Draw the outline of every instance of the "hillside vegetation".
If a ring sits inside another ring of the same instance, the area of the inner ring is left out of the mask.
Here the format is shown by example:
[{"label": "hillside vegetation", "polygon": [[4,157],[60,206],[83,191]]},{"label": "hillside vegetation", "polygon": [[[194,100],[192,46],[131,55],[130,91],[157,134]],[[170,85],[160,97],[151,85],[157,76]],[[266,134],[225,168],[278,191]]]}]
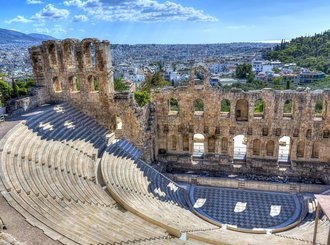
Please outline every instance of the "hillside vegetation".
[{"label": "hillside vegetation", "polygon": [[323,33],[312,36],[308,36],[295,38],[288,42],[282,41],[280,45],[275,46],[274,50],[265,54],[265,58],[269,60],[279,60],[283,62],[289,63],[293,62],[302,67],[311,68],[309,69],[322,71],[325,73],[330,74],[330,30]]}]

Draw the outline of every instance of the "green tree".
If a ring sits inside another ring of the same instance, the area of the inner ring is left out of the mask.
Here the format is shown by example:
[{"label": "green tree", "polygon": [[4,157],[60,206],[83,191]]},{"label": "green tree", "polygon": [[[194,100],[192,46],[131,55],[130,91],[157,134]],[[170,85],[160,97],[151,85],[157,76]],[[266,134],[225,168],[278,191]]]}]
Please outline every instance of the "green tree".
[{"label": "green tree", "polygon": [[15,84],[17,83],[13,81],[12,84],[12,97],[15,98],[19,97],[20,96],[19,93],[19,88],[17,84]]},{"label": "green tree", "polygon": [[118,78],[115,78],[114,81],[114,87],[115,91],[125,91],[129,90],[129,87],[124,83],[123,83],[122,79]]},{"label": "green tree", "polygon": [[154,74],[153,75],[149,74],[145,77],[145,81],[143,82],[141,86],[141,90],[150,92],[151,89],[164,87],[165,86],[169,86],[170,84],[169,82],[164,79],[162,72],[159,71]]},{"label": "green tree", "polygon": [[134,97],[139,106],[141,106],[141,107],[145,105],[150,102],[150,93],[146,91],[136,91],[138,92],[134,92]]},{"label": "green tree", "polygon": [[236,70],[236,74],[235,72],[236,78],[241,79],[245,79],[249,82],[252,82],[254,80],[255,76],[253,71],[252,70],[252,66],[253,65],[244,63],[245,64],[241,64],[237,65]]},{"label": "green tree", "polygon": [[11,98],[12,94],[12,89],[13,91],[12,87],[2,80],[0,80],[0,94],[1,92],[3,102]]}]

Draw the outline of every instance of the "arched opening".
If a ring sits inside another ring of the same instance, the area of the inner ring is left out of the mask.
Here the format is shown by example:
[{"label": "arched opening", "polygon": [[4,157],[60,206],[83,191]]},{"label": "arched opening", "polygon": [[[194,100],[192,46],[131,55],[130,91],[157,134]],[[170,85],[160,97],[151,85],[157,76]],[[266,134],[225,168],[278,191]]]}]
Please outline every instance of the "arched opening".
[{"label": "arched opening", "polygon": [[75,49],[71,42],[66,42],[64,45],[64,55],[65,65],[68,67],[74,67],[75,65]]},{"label": "arched opening", "polygon": [[200,99],[196,99],[194,102],[194,113],[197,114],[203,114],[204,110],[204,104],[202,100]]},{"label": "arched opening", "polygon": [[57,62],[56,51],[55,44],[51,43],[53,44],[51,44],[48,46],[49,62],[51,67],[53,67],[57,66]]},{"label": "arched opening", "polygon": [[311,139],[312,135],[312,130],[310,129],[309,128],[306,132],[306,137],[307,139]]},{"label": "arched opening", "polygon": [[260,155],[261,141],[258,139],[254,139],[253,142],[253,154],[254,156],[258,156]]},{"label": "arched opening", "polygon": [[79,92],[80,90],[80,83],[77,77],[75,76],[73,76],[69,78],[70,92]]},{"label": "arched opening", "polygon": [[312,149],[312,156],[310,157],[315,158],[319,158],[320,144],[320,142],[313,142]]},{"label": "arched opening", "polygon": [[116,117],[116,129],[121,130],[122,130],[123,125],[121,117],[117,116]]},{"label": "arched opening", "polygon": [[267,156],[273,156],[274,154],[274,145],[275,147],[274,141],[271,140],[267,142],[266,147],[266,152]]},{"label": "arched opening", "polygon": [[283,107],[283,117],[292,117],[292,106],[293,108],[292,100],[286,100]]},{"label": "arched opening", "polygon": [[99,90],[99,83],[96,77],[92,75],[90,77],[89,75],[88,81],[90,89],[90,92],[98,92]]},{"label": "arched opening", "polygon": [[248,113],[249,111],[248,106],[248,102],[249,101],[241,99],[243,100],[238,100],[236,104],[235,113],[236,117],[236,121],[248,121]]},{"label": "arched opening", "polygon": [[303,141],[299,141],[297,145],[296,157],[299,158],[303,158],[304,156],[305,146],[305,142]]},{"label": "arched opening", "polygon": [[221,102],[220,106],[220,110],[221,116],[228,117],[229,117],[230,111],[230,101],[226,99],[223,99]]},{"label": "arched opening", "polygon": [[208,152],[211,153],[215,153],[216,144],[216,140],[215,136],[212,136],[208,138]]},{"label": "arched opening", "polygon": [[228,139],[225,137],[224,136],[221,140],[221,153],[226,154],[228,153]]},{"label": "arched opening", "polygon": [[238,135],[233,138],[234,140],[234,154],[233,158],[239,160],[245,160],[246,156],[246,150],[247,138],[243,135]]},{"label": "arched opening", "polygon": [[279,148],[278,161],[281,162],[288,162],[290,158],[290,143],[291,141],[289,136],[284,136],[279,139]]},{"label": "arched opening", "polygon": [[265,105],[263,100],[259,99],[255,101],[254,106],[254,117],[261,118],[265,117],[264,116],[264,111]]},{"label": "arched opening", "polygon": [[88,67],[95,67],[95,47],[94,43],[89,42],[85,44],[84,47],[83,52],[84,50],[84,56],[85,66]]},{"label": "arched opening", "polygon": [[205,138],[204,135],[200,134],[195,134],[193,138],[193,155],[196,156],[201,157],[204,153],[204,142]]},{"label": "arched opening", "polygon": [[329,138],[330,135],[330,131],[328,129],[324,129],[326,130],[323,130],[323,138]]},{"label": "arched opening", "polygon": [[59,77],[54,77],[53,80],[53,88],[56,93],[61,92],[62,92],[62,88],[61,83],[58,78]]},{"label": "arched opening", "polygon": [[183,151],[189,151],[189,135],[188,134],[184,134],[183,137],[182,141],[183,139]]},{"label": "arched opening", "polygon": [[169,112],[172,113],[177,113],[179,109],[178,105],[178,101],[176,99],[172,98],[170,98],[169,103]]},{"label": "arched opening", "polygon": [[170,146],[171,150],[176,150],[177,144],[177,139],[176,135],[172,135],[171,138],[171,148]]},{"label": "arched opening", "polygon": [[326,106],[327,106],[325,101],[321,99],[321,100],[316,101],[314,109],[314,117],[317,119],[321,119],[325,117],[326,113],[325,114],[326,110]]}]

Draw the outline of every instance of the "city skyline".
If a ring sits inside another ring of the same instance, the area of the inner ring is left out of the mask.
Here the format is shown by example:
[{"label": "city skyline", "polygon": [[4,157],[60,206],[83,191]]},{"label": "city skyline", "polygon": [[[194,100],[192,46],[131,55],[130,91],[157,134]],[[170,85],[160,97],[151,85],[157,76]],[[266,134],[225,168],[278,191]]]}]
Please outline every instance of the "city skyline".
[{"label": "city skyline", "polygon": [[246,1],[241,0],[225,1],[207,0],[203,1],[173,0],[169,1],[151,0],[63,0],[59,1],[45,0],[13,0],[9,2],[4,2],[0,19],[3,28],[15,30],[27,33],[38,33],[50,35],[60,39],[70,37],[75,38],[96,37],[100,39],[107,39],[114,43],[137,44],[143,43],[172,44],[178,44],[245,42],[277,42],[282,39],[290,40],[295,37],[305,35],[312,35],[329,29],[329,22],[330,2],[323,0],[316,0],[312,2],[307,0],[267,1],[254,0]]}]

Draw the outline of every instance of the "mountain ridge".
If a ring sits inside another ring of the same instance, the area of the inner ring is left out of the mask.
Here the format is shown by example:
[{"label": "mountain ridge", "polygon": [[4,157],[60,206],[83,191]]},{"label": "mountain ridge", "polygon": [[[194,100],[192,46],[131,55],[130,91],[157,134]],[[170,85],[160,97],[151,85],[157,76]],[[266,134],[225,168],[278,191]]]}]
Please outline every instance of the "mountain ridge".
[{"label": "mountain ridge", "polygon": [[17,42],[27,41],[34,42],[39,42],[49,40],[55,40],[57,39],[51,36],[35,33],[27,34],[17,31],[0,28],[0,43]]}]

